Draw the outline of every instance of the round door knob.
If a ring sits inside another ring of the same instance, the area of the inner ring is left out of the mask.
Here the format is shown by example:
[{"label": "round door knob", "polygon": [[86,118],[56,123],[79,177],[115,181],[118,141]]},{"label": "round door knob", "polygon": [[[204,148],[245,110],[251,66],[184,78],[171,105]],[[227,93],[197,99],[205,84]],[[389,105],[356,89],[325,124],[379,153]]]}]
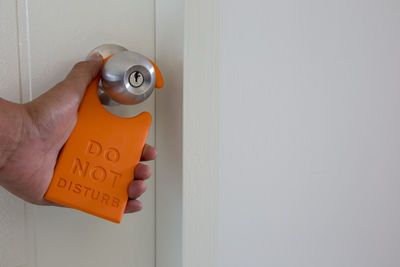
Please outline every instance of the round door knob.
[{"label": "round door knob", "polygon": [[99,86],[99,97],[102,103],[106,105],[112,105],[116,102],[122,104],[137,104],[147,99],[153,93],[156,83],[156,71],[152,62],[144,56],[138,53],[128,50],[122,46],[111,44],[106,44],[98,47],[91,51],[89,55],[95,52],[101,53],[104,59],[108,58],[102,70],[101,80]]}]

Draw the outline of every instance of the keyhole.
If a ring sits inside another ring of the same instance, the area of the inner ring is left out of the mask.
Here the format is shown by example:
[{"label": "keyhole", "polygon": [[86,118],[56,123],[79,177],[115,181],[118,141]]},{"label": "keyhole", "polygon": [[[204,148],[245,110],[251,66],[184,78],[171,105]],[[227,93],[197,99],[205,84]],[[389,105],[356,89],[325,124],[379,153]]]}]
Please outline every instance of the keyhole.
[{"label": "keyhole", "polygon": [[140,73],[136,72],[134,74],[135,82],[138,82],[139,74]]},{"label": "keyhole", "polygon": [[139,87],[143,84],[144,80],[143,76],[139,71],[135,71],[133,72],[132,72],[129,78],[129,80],[130,84],[134,87]]}]

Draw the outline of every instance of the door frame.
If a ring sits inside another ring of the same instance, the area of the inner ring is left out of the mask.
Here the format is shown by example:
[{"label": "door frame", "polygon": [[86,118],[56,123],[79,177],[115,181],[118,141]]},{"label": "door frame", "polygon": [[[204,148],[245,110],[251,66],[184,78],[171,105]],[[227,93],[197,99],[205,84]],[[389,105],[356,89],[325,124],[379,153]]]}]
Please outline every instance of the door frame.
[{"label": "door frame", "polygon": [[219,181],[219,72],[220,0],[156,0],[156,59],[165,76],[165,88],[156,97],[156,144],[159,154],[156,166],[156,266],[160,267],[217,266],[217,252]]}]

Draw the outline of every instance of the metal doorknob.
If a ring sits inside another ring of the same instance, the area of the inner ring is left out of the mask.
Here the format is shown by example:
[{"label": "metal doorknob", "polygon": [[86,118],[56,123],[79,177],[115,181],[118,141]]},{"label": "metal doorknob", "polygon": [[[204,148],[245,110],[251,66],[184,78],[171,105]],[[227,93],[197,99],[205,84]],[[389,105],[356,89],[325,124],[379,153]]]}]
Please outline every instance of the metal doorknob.
[{"label": "metal doorknob", "polygon": [[98,95],[100,100],[103,105],[127,104],[137,104],[142,102],[148,98],[152,93],[156,85],[156,71],[152,62],[147,58],[141,54],[128,50],[120,45],[112,44],[103,44],[92,50],[89,54],[90,55],[96,52],[102,55],[104,59],[108,59],[104,65],[102,70],[101,79],[99,85]]}]

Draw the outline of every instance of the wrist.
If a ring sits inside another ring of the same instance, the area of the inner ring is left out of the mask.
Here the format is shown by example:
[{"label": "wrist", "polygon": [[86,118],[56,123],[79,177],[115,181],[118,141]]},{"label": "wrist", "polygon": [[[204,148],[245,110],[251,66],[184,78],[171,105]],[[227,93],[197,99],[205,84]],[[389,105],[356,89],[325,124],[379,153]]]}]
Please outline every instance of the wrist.
[{"label": "wrist", "polygon": [[24,109],[22,105],[13,103],[0,98],[0,185],[2,182],[4,174],[4,170],[18,148],[22,140],[23,130],[24,113]]}]

